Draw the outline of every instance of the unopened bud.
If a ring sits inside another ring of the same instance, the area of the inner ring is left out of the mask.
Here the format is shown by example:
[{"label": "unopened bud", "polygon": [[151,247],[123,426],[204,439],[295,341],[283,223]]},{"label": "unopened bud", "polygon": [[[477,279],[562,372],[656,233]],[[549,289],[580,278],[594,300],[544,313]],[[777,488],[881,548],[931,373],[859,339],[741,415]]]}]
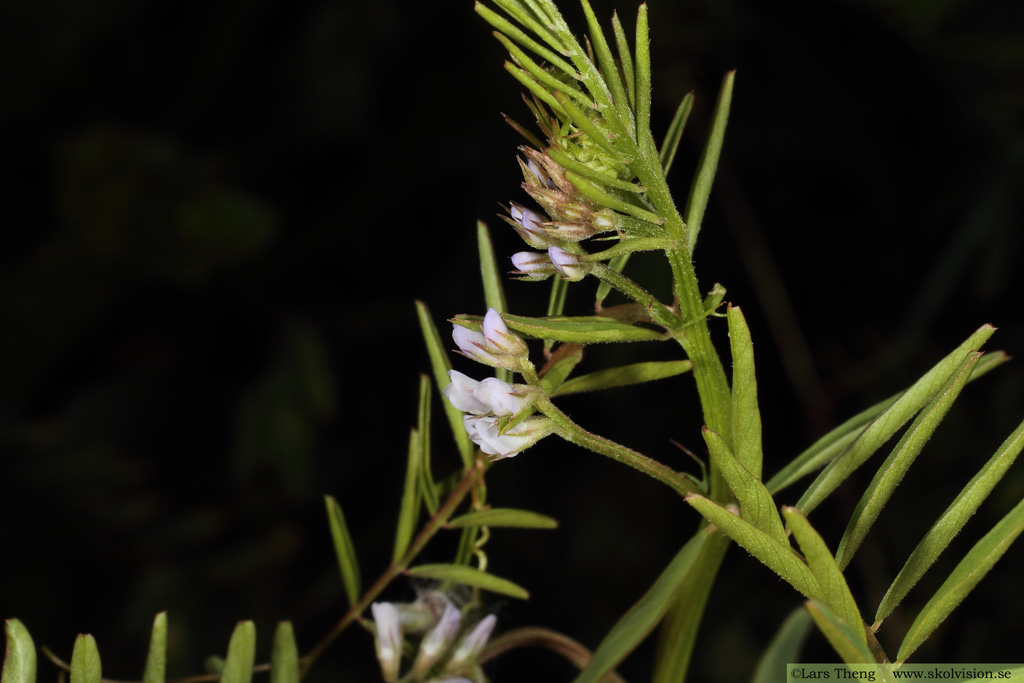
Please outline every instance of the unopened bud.
[{"label": "unopened bud", "polygon": [[548,251],[548,255],[553,266],[564,279],[571,281],[578,281],[584,278],[588,271],[587,265],[577,256],[568,252],[561,248],[556,246],[551,246]]}]

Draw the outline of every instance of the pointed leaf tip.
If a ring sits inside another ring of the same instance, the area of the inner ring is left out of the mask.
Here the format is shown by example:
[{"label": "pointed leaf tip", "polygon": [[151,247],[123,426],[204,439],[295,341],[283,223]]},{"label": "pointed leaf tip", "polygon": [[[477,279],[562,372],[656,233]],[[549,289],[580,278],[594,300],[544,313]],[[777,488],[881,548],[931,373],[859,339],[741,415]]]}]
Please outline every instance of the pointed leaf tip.
[{"label": "pointed leaf tip", "polygon": [[5,657],[3,662],[2,683],[35,683],[37,664],[37,658],[34,642],[29,632],[18,619],[10,619],[5,622],[5,628],[7,640]]},{"label": "pointed leaf tip", "polygon": [[102,683],[102,671],[100,657],[94,636],[88,634],[81,634],[76,638],[70,666],[70,683]]},{"label": "pointed leaf tip", "polygon": [[220,683],[251,683],[255,658],[255,647],[256,635],[254,623],[250,621],[241,621],[236,626],[231,637],[221,676]]}]

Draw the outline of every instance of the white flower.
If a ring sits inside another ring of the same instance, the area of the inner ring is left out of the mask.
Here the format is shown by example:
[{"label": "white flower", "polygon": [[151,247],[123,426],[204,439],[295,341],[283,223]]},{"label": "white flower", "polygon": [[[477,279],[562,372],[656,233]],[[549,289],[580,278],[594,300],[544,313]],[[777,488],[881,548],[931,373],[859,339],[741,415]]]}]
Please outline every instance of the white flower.
[{"label": "white flower", "polygon": [[534,252],[525,251],[512,254],[511,261],[517,270],[517,274],[526,275],[526,279],[535,280],[543,280],[558,271],[547,254]]},{"label": "white flower", "polygon": [[417,656],[412,669],[413,677],[417,679],[423,677],[453,643],[458,633],[460,622],[460,613],[449,601],[440,619],[433,629],[426,634],[421,642]]},{"label": "white flower", "polygon": [[474,662],[488,640],[496,624],[496,616],[488,615],[477,624],[468,634],[464,636],[445,666],[445,671],[451,673],[457,672],[465,666]]},{"label": "white flower", "polygon": [[498,312],[492,307],[485,316],[482,325],[482,331],[478,332],[457,324],[453,328],[452,338],[461,352],[465,355],[487,365],[515,370],[521,367],[522,361],[528,354],[528,348],[523,340],[510,332]]},{"label": "white flower", "polygon": [[401,621],[399,612],[393,604],[386,602],[375,603],[371,604],[376,630],[376,651],[384,679],[388,683],[397,681],[401,657],[401,646],[403,638]]},{"label": "white flower", "polygon": [[513,386],[499,379],[492,377],[479,382],[473,390],[473,398],[490,408],[489,412],[499,416],[507,416],[514,415],[526,405],[522,396],[518,394]]},{"label": "white flower", "polygon": [[579,257],[564,250],[556,246],[551,246],[548,250],[548,256],[553,266],[566,280],[573,281],[577,281],[583,279],[587,273],[587,268],[581,261]]},{"label": "white flower", "polygon": [[498,430],[499,417],[490,416],[463,415],[463,420],[465,428],[471,439],[486,454],[493,456],[497,459],[512,456],[534,444],[553,430],[549,418],[537,417],[530,418],[503,433]]},{"label": "white flower", "polygon": [[450,370],[448,374],[452,382],[442,389],[442,393],[454,407],[462,412],[483,415],[493,411],[486,397],[482,400],[475,396],[475,392],[481,383],[456,370]]}]

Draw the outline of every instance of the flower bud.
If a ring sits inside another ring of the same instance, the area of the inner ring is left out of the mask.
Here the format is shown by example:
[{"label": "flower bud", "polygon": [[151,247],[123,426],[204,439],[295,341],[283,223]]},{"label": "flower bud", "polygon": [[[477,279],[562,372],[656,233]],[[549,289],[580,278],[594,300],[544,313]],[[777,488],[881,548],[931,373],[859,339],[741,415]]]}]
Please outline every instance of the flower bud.
[{"label": "flower bud", "polygon": [[578,281],[584,278],[588,271],[588,267],[581,261],[579,257],[564,250],[556,246],[551,246],[548,251],[548,255],[553,266],[566,280],[573,281]]},{"label": "flower bud", "polygon": [[557,272],[548,255],[543,253],[531,252],[524,251],[515,254],[510,258],[517,270],[515,274],[521,275],[526,279],[538,281],[543,280]]},{"label": "flower bud", "polygon": [[401,620],[398,610],[393,604],[386,602],[375,603],[371,607],[376,628],[376,637],[375,642],[377,655],[385,683],[392,683],[398,679],[401,656],[401,648],[403,637]]},{"label": "flower bud", "polygon": [[418,679],[423,677],[437,662],[453,643],[458,633],[460,622],[460,613],[449,601],[440,619],[433,629],[427,633],[421,642],[418,653],[413,665],[412,673],[414,678]]},{"label": "flower bud", "polygon": [[544,221],[539,214],[516,203],[511,201],[509,212],[512,219],[511,223],[516,230],[526,243],[535,248],[546,248],[551,244],[551,240],[543,226]]},{"label": "flower bud", "polygon": [[496,616],[489,615],[483,619],[466,635],[462,639],[449,660],[445,666],[445,671],[449,673],[459,672],[463,667],[473,664],[490,637],[496,623]]},{"label": "flower bud", "polygon": [[519,371],[529,352],[527,345],[521,338],[510,332],[500,314],[492,307],[484,317],[480,332],[455,324],[452,333],[453,339],[461,352],[465,355],[487,365]]},{"label": "flower bud", "polygon": [[501,316],[496,309],[489,308],[483,319],[482,328],[483,335],[492,348],[505,355],[524,356],[528,354],[528,348],[523,340],[510,332]]}]

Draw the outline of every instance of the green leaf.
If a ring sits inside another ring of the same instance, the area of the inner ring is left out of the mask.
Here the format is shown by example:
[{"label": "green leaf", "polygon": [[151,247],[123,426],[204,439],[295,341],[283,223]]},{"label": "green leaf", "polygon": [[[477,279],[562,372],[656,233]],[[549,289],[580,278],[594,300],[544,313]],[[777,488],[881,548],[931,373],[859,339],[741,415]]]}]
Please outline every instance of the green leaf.
[{"label": "green leaf", "polygon": [[[506,314],[502,314],[502,318],[510,329],[533,338],[546,339],[560,342],[581,343],[623,342],[642,341],[663,341],[663,334],[657,331],[623,322],[610,317],[594,316],[559,316],[536,318]],[[482,316],[457,315],[451,322],[477,330],[481,327]]]},{"label": "green leaf", "polygon": [[809,600],[804,605],[823,634],[843,661],[849,664],[867,664],[874,663],[875,659],[867,645],[858,637],[855,628],[838,616],[823,602],[816,600]]},{"label": "green leaf", "polygon": [[[825,465],[841,452],[862,434],[869,424],[907,392],[902,392],[876,404],[849,419],[820,438],[811,446],[796,457],[765,484],[772,494],[776,494],[815,470]],[[974,381],[999,365],[1007,361],[1008,357],[1003,352],[988,352],[981,358],[968,382]]]},{"label": "green leaf", "polygon": [[411,576],[434,579],[458,583],[521,599],[528,599],[529,593],[524,589],[510,581],[468,566],[448,564],[427,564],[408,569],[406,573]]},{"label": "green leaf", "polygon": [[561,384],[551,395],[559,396],[631,385],[677,376],[691,370],[694,364],[688,360],[680,361],[654,361],[637,363],[598,371],[574,378]]},{"label": "green leaf", "polygon": [[167,622],[167,612],[159,612],[154,619],[142,683],[164,683],[166,670]]},{"label": "green leaf", "polygon": [[[499,269],[487,225],[481,221],[477,221],[477,230],[478,250],[486,307],[496,309],[500,314],[508,310],[502,282],[502,275]],[[504,368],[498,368],[496,376],[503,381],[512,382],[512,372]]]},{"label": "green leaf", "polygon": [[842,572],[832,554],[819,534],[795,507],[783,507],[782,512],[802,551],[809,567],[822,591],[822,599],[843,621],[851,626],[855,637],[866,646],[867,640],[862,617]]},{"label": "green leaf", "polygon": [[495,36],[509,52],[515,64],[521,67],[533,77],[537,83],[551,91],[561,92],[571,97],[584,106],[592,108],[594,104],[586,94],[563,80],[556,77],[539,65],[522,50],[517,47],[513,42],[499,32],[495,32]]},{"label": "green leaf", "polygon": [[617,51],[622,74],[625,82],[625,88],[629,106],[633,108],[635,100],[635,77],[633,64],[630,50],[626,36],[618,16],[616,12],[613,12],[612,19],[613,33],[615,38]]},{"label": "green leaf", "polygon": [[568,57],[568,52],[560,39],[549,31],[516,0],[494,0],[494,3],[504,10],[521,24],[532,31],[553,49]]},{"label": "green leaf", "polygon": [[920,612],[908,631],[899,650],[897,661],[905,661],[934,631],[982,579],[1007,550],[1012,542],[1024,531],[1024,500],[1022,500],[979,541],[975,544]]},{"label": "green leaf", "polygon": [[[439,391],[450,383],[447,372],[453,368],[445,352],[441,337],[433,321],[429,310],[423,302],[417,301],[416,305],[418,318],[431,362],[434,381]],[[464,466],[467,470],[472,466],[475,449],[465,429],[461,412],[454,407],[447,400],[443,400],[444,409],[457,447]]]},{"label": "green leaf", "polygon": [[658,638],[652,683],[674,683],[684,680],[687,674],[708,598],[720,567],[731,542],[725,534],[715,533],[709,536],[701,549],[692,569],[679,586],[671,606],[663,619]]},{"label": "green leaf", "polygon": [[831,461],[824,471],[817,477],[798,502],[797,506],[806,516],[842,483],[854,471],[925,405],[953,373],[968,354],[979,349],[996,330],[990,324],[980,328],[955,350],[944,358],[902,394],[885,410],[873,420],[841,454]]},{"label": "green leaf", "polygon": [[610,193],[581,175],[570,170],[565,170],[566,177],[584,197],[600,207],[607,207],[654,225],[661,225],[665,220],[657,214],[644,208],[635,205]]},{"label": "green leaf", "polygon": [[672,165],[688,119],[692,109],[694,98],[692,90],[684,96],[679,105],[669,126],[665,139],[662,144],[659,156],[664,173],[667,175]]},{"label": "green leaf", "polygon": [[716,171],[722,146],[730,108],[735,72],[731,71],[726,74],[719,92],[710,132],[698,164],[698,170],[691,185],[684,216],[688,237],[688,251],[692,256],[710,194],[711,188]]},{"label": "green leaf", "polygon": [[785,620],[760,658],[751,683],[777,683],[779,679],[779,672],[786,670],[786,664],[799,661],[799,656],[812,624],[811,614],[804,607],[797,607]]},{"label": "green leaf", "polygon": [[525,70],[514,65],[512,62],[506,61],[504,65],[505,70],[523,86],[537,97],[541,101],[548,105],[555,113],[561,116],[568,116],[562,104],[549,91],[545,86],[534,79],[531,74]]},{"label": "green leaf", "polygon": [[731,411],[733,450],[735,457],[744,468],[760,482],[762,474],[762,447],[761,438],[762,428],[758,402],[752,339],[740,307],[729,306],[727,313],[731,352],[733,362],[731,400]]},{"label": "green leaf", "polygon": [[646,155],[652,150],[656,150],[656,144],[653,139],[650,122],[651,106],[651,78],[650,43],[648,21],[648,13],[646,3],[642,3],[638,8],[635,35],[635,93],[636,131],[638,146]]},{"label": "green leaf", "polygon": [[875,620],[880,621],[886,618],[932,565],[979,507],[1016,459],[1024,446],[1024,421],[1004,442],[977,474],[973,477],[936,521],[918,544],[884,596],[876,613]]},{"label": "green leaf", "polygon": [[[438,488],[433,476],[431,461],[431,380],[425,375],[420,376],[419,399],[416,435],[418,442],[417,452],[419,457],[416,469],[418,473],[418,485],[420,496],[431,514],[437,511],[439,504],[439,497]],[[413,528],[416,523],[414,519]]]},{"label": "green leaf", "polygon": [[789,548],[789,541],[774,500],[760,481],[738,461],[721,436],[705,427],[702,432],[710,453],[712,465],[720,471],[739,503],[742,518],[759,530],[767,534],[780,544]]},{"label": "green leaf", "polygon": [[684,499],[709,521],[730,538],[786,581],[802,594],[810,598],[822,598],[821,590],[810,569],[788,544],[784,544],[727,509],[702,496],[690,494]]},{"label": "green leaf", "polygon": [[273,639],[270,666],[270,683],[299,683],[300,673],[298,649],[291,621],[281,621],[276,627]]},{"label": "green leaf", "polygon": [[481,3],[476,1],[474,10],[493,27],[527,49],[535,53],[545,61],[578,80],[579,76],[573,66],[546,47],[537,42],[509,21],[491,10]]},{"label": "green leaf", "polygon": [[230,640],[221,677],[219,683],[251,683],[255,658],[255,649],[256,635],[254,623],[250,621],[241,621],[236,625]]},{"label": "green leaf", "polygon": [[346,524],[341,506],[333,496],[325,495],[325,504],[333,543],[344,587],[350,605],[354,605],[358,601],[360,594],[360,574],[354,546]]},{"label": "green leaf", "polygon": [[594,55],[611,95],[612,102],[619,117],[628,129],[632,129],[634,122],[625,88],[619,75],[619,66],[612,55],[609,45],[592,9],[588,0],[580,0],[582,5],[588,26],[590,40],[594,51]]},{"label": "green leaf", "polygon": [[471,512],[455,518],[448,522],[447,526],[451,528],[458,528],[469,526],[511,527],[543,529],[553,529],[558,527],[558,521],[552,518],[532,511],[506,508],[494,508],[486,510]]},{"label": "green leaf", "polygon": [[836,560],[840,567],[846,567],[901,481],[958,396],[982,354],[977,352],[968,355],[930,402],[918,415],[874,476],[851,517],[836,554]]},{"label": "green leaf", "polygon": [[70,666],[70,683],[102,683],[102,670],[101,661],[96,642],[93,636],[89,634],[79,634],[76,639],[73,650]]},{"label": "green leaf", "polygon": [[420,483],[422,478],[418,469],[422,461],[421,440],[417,429],[411,429],[407,449],[407,465],[393,549],[392,562],[397,564],[410,545],[419,517],[421,498],[421,490]]},{"label": "green leaf", "polygon": [[582,359],[584,346],[576,344],[561,344],[550,356],[542,371],[541,378],[541,386],[547,395],[554,395],[575,367]]},{"label": "green leaf", "polygon": [[698,533],[687,542],[642,597],[625,613],[608,633],[595,651],[592,660],[576,679],[574,683],[595,683],[614,668],[641,643],[662,618],[670,606],[679,586],[690,572],[708,535],[706,530]]},{"label": "green leaf", "polygon": [[812,472],[824,466],[843,451],[854,441],[859,438],[866,428],[883,412],[899,398],[899,394],[874,405],[849,419],[820,438],[808,448],[799,454],[787,465],[775,475],[769,479],[765,486],[775,495]]},{"label": "green leaf", "polygon": [[19,620],[11,618],[5,621],[6,643],[6,651],[0,683],[36,683],[37,657],[34,642],[29,632]]}]

